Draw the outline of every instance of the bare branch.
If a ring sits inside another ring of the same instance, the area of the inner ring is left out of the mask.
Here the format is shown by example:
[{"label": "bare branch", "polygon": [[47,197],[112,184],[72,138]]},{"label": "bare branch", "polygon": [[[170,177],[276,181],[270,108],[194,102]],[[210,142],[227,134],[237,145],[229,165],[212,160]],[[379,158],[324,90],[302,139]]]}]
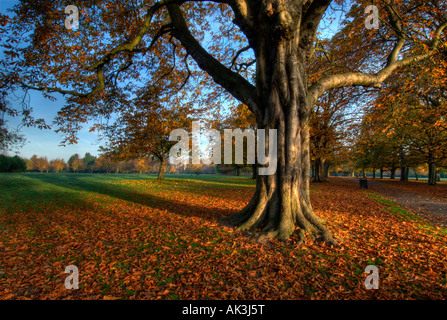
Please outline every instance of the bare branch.
[{"label": "bare branch", "polygon": [[231,67],[230,65],[230,69],[236,65],[236,62],[238,58],[243,52],[247,51],[252,47],[248,46],[246,46],[237,51],[235,55],[232,60]]},{"label": "bare branch", "polygon": [[310,55],[316,38],[316,34],[318,29],[319,24],[325,12],[333,0],[313,0],[310,4],[305,12],[303,12],[303,18],[302,16],[300,31],[301,29],[299,44],[300,48],[305,51],[307,55]]},{"label": "bare branch", "polygon": [[208,73],[213,78],[215,82],[219,84],[229,92],[237,99],[247,105],[254,114],[259,113],[256,103],[256,91],[255,87],[244,78],[226,67],[206,51],[194,37],[191,33],[188,27],[178,4],[169,4],[167,6],[174,28],[173,34],[181,43],[189,54],[196,62],[200,68]]}]

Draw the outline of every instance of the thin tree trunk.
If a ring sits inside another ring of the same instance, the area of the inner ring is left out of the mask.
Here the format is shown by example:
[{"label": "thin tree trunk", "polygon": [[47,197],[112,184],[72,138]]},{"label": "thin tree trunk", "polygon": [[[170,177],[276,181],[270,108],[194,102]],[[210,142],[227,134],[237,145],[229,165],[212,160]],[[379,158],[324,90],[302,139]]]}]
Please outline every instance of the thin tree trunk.
[{"label": "thin tree trunk", "polygon": [[383,179],[383,174],[384,170],[382,166],[380,169],[380,179]]},{"label": "thin tree trunk", "polygon": [[430,185],[436,185],[436,167],[434,162],[429,162],[429,164],[428,183]]},{"label": "thin tree trunk", "polygon": [[401,167],[400,170],[400,181],[408,181],[407,173],[407,169],[404,165],[404,167]]},{"label": "thin tree trunk", "polygon": [[166,160],[164,156],[163,155],[161,159],[158,160],[160,160],[160,164],[159,168],[158,177],[159,180],[163,180],[164,178],[164,174],[166,162]]},{"label": "thin tree trunk", "polygon": [[373,168],[373,179],[377,178],[376,177],[376,170],[377,169]]},{"label": "thin tree trunk", "polygon": [[436,169],[435,160],[432,152],[431,151],[429,152],[428,161],[429,172],[428,175],[428,184],[431,185],[436,185]]},{"label": "thin tree trunk", "polygon": [[257,164],[252,164],[252,171],[253,169],[252,175],[252,179],[257,179],[257,172],[258,174],[257,169]]},{"label": "thin tree trunk", "polygon": [[399,156],[400,158],[400,181],[408,181],[408,174],[406,163],[406,157],[404,152],[402,148],[401,148]]},{"label": "thin tree trunk", "polygon": [[329,169],[330,165],[329,161],[325,160],[324,165],[324,176],[325,180],[328,179],[329,175]]}]

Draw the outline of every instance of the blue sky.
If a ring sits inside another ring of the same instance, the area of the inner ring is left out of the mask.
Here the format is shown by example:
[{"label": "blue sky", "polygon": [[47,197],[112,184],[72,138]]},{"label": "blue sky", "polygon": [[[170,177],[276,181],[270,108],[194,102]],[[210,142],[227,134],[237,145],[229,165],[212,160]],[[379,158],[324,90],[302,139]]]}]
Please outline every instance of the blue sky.
[{"label": "blue sky", "polygon": [[[76,152],[82,156],[88,151],[93,155],[98,155],[98,136],[94,133],[89,133],[89,127],[87,124],[79,133],[79,137],[78,144],[74,145],[68,145],[64,147],[59,146],[64,137],[53,130],[42,130],[35,128],[22,128],[20,133],[24,135],[26,139],[26,144],[18,150],[18,155],[22,157],[28,158],[35,154],[39,156],[47,156],[49,160],[57,158],[62,158],[66,160]],[[54,102],[44,98],[40,92],[34,91],[30,91],[30,103],[33,108],[33,118],[43,118],[47,123],[51,125],[53,120],[56,115],[58,110],[64,105],[64,99],[60,98]],[[0,0],[0,13],[7,14],[6,10],[19,2],[15,0]],[[7,118],[8,126],[13,129],[20,125],[21,118]],[[9,152],[9,154],[14,154],[14,152]]]},{"label": "blue sky", "polygon": [[[28,128],[24,127],[19,131],[26,137],[26,142],[24,146],[18,150],[19,156],[29,158],[35,154],[39,156],[47,156],[49,160],[57,158],[62,158],[66,160],[72,155],[77,153],[82,156],[87,152],[97,156],[98,154],[98,135],[89,131],[90,126],[86,125],[79,133],[79,138],[78,143],[73,145],[59,146],[63,138],[62,134],[55,133],[54,130],[41,130],[37,128],[30,127]],[[33,109],[32,115],[35,119],[40,118],[45,119],[46,123],[51,125],[54,118],[57,114],[57,112],[64,104],[64,99],[59,99],[54,102],[44,98],[39,92],[30,92],[30,104]],[[8,127],[15,128],[20,125],[21,118],[8,118]]]}]

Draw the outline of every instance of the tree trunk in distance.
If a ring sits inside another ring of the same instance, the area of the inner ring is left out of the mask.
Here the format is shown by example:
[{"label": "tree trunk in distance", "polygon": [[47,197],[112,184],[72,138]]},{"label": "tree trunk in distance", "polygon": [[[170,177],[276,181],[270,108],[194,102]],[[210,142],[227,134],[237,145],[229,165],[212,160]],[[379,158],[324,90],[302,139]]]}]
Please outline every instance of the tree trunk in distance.
[{"label": "tree trunk in distance", "polygon": [[415,178],[417,182],[419,179],[417,169],[414,168],[412,169],[415,175]]},{"label": "tree trunk in distance", "polygon": [[325,163],[324,159],[318,158],[315,160],[315,164],[314,166],[315,170],[314,175],[314,182],[324,182],[325,180],[324,173],[325,167]]},{"label": "tree trunk in distance", "polygon": [[392,166],[390,179],[395,179],[395,175],[397,168],[393,167]]},{"label": "tree trunk in distance", "polygon": [[429,151],[428,162],[429,171],[428,176],[428,184],[431,185],[436,185],[436,168],[433,153]]},{"label": "tree trunk in distance", "polygon": [[324,179],[326,180],[329,176],[329,169],[330,165],[329,161],[325,160],[324,163]]},{"label": "tree trunk in distance", "polygon": [[164,172],[165,168],[166,160],[164,156],[163,155],[161,159],[159,159],[160,161],[160,163],[158,175],[158,180],[163,180],[164,178]]}]

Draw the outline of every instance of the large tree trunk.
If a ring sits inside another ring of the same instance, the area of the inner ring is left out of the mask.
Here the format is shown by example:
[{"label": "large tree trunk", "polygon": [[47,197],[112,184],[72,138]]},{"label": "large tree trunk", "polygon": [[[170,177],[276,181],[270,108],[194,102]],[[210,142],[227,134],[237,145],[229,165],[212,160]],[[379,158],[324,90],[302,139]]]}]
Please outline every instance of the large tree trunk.
[{"label": "large tree trunk", "polygon": [[337,244],[331,233],[312,209],[309,192],[310,161],[309,142],[309,119],[311,108],[307,90],[306,57],[299,50],[299,12],[288,11],[284,18],[281,12],[276,19],[267,18],[260,20],[258,46],[255,51],[257,68],[257,100],[258,104],[264,112],[257,114],[257,129],[266,129],[266,136],[269,129],[277,129],[277,171],[271,175],[258,175],[255,194],[247,206],[240,212],[227,219],[237,225],[239,230],[253,230],[260,228],[263,232],[260,238],[263,240],[274,237],[286,241],[298,227],[299,242],[303,241],[306,231],[313,238],[319,238],[331,244]]}]

